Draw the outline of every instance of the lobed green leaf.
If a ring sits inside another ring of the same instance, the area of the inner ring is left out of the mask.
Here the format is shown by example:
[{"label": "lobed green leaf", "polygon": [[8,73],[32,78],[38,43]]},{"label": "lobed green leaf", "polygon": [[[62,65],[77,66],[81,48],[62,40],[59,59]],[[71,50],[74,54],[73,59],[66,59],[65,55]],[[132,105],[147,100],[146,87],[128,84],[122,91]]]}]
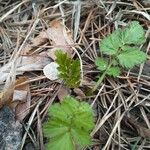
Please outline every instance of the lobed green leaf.
[{"label": "lobed green leaf", "polygon": [[100,51],[105,54],[109,55],[113,55],[117,53],[119,48],[122,46],[121,37],[121,29],[117,29],[117,30],[113,32],[113,33],[109,35],[100,42]]},{"label": "lobed green leaf", "polygon": [[116,57],[118,58],[118,59],[121,66],[126,68],[129,69],[133,68],[134,66],[142,63],[146,60],[147,55],[143,52],[138,49],[139,48],[131,47],[126,47],[126,50],[124,47],[124,51]]},{"label": "lobed green leaf", "polygon": [[145,42],[144,30],[140,24],[138,23],[140,22],[134,21],[130,23],[128,27],[125,28],[122,32],[122,41],[123,45],[126,44],[135,44],[133,45],[141,44]]},{"label": "lobed green leaf", "polygon": [[108,67],[107,74],[107,75],[115,77],[119,76],[120,72],[121,72],[119,67],[110,67],[109,69]]},{"label": "lobed green leaf", "polygon": [[48,111],[50,118],[48,122],[44,123],[43,130],[45,134],[50,140],[48,144],[47,145],[48,148],[52,148],[52,150],[56,150],[61,148],[63,150],[67,150],[65,149],[71,150],[75,150],[75,146],[76,144],[80,146],[81,147],[89,145],[91,143],[90,136],[90,132],[94,126],[93,113],[91,108],[90,105],[84,102],[79,102],[75,99],[69,96],[67,97],[66,97],[62,100],[61,104],[59,103],[52,105]]},{"label": "lobed green leaf", "polygon": [[99,58],[99,57],[95,60],[95,64],[99,70],[103,71],[107,69],[108,66],[108,62],[102,58]]},{"label": "lobed green leaf", "polygon": [[65,150],[75,150],[74,143],[71,142],[73,142],[72,139],[71,135],[67,132],[63,134],[55,137],[56,138],[52,138],[50,142],[46,145],[46,149],[49,150],[60,150],[58,149]]}]

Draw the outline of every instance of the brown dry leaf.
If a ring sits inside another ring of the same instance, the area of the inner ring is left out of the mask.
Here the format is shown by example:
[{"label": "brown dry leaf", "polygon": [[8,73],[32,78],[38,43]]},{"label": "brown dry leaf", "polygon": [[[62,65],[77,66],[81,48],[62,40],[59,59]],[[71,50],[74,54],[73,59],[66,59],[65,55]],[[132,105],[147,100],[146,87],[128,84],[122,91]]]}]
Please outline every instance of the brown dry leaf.
[{"label": "brown dry leaf", "polygon": [[41,70],[48,64],[52,61],[47,57],[45,52],[43,52],[38,55],[32,56],[21,56],[23,57],[19,59],[21,59],[21,62],[17,69],[18,72],[32,71],[36,71]]},{"label": "brown dry leaf", "polygon": [[70,94],[70,92],[68,88],[64,86],[62,86],[59,90],[57,95],[59,100],[61,101],[62,99]]},{"label": "brown dry leaf", "polygon": [[[27,56],[21,56],[16,60],[20,62],[17,66],[16,73],[16,75],[21,75],[26,71],[35,71],[42,70],[45,66],[51,62],[51,59],[47,57],[46,53],[44,52],[40,53],[39,55],[31,56],[25,55]],[[3,66],[0,70],[0,84],[6,83],[5,82],[5,81],[7,78],[9,74],[12,63],[12,62],[9,63]]]},{"label": "brown dry leaf", "polygon": [[57,20],[55,20],[50,23],[50,28],[48,28],[46,32],[50,40],[52,40],[54,48],[51,51],[51,48],[48,52],[48,55],[55,60],[55,50],[60,49],[68,53],[68,55],[70,55],[71,56],[73,51],[72,50],[70,46],[68,45],[73,45],[74,43],[71,37],[71,32],[66,30],[65,26],[59,21]]},{"label": "brown dry leaf", "polygon": [[83,91],[79,88],[76,88],[73,90],[77,96],[78,99],[81,99],[86,97]]},{"label": "brown dry leaf", "polygon": [[47,41],[48,37],[45,31],[41,31],[40,34],[33,39],[31,41],[32,44],[27,44],[23,51],[25,53],[23,54],[27,54],[33,49],[31,48],[36,47]]},{"label": "brown dry leaf", "polygon": [[0,100],[0,108],[4,105],[9,105],[11,103],[12,99],[12,97],[14,90],[15,85],[14,82],[11,81],[11,79],[7,81],[9,81],[10,82],[6,82],[6,83],[2,92],[1,91]]},{"label": "brown dry leaf", "polygon": [[0,93],[0,109],[1,107],[4,103],[3,102],[3,98],[4,92],[2,90]]},{"label": "brown dry leaf", "polygon": [[71,37],[73,36],[69,30],[66,30],[66,28],[60,21],[56,20],[50,22],[49,27],[46,31],[41,31],[40,34],[33,39],[31,40],[31,44],[29,44],[23,49],[24,54],[30,53],[30,52],[32,49],[33,48],[43,44],[45,42],[49,41],[53,42],[51,43],[54,48],[50,49],[49,49],[47,53],[49,57],[51,57],[54,61],[55,59],[55,50],[60,49],[66,52],[71,56],[71,55],[73,51],[70,46],[71,45],[75,44],[74,43]]},{"label": "brown dry leaf", "polygon": [[20,85],[28,80],[27,79],[26,77],[20,77],[20,78],[16,80],[16,81],[13,97],[11,107],[12,108],[15,110],[16,118],[20,121],[22,121],[26,116],[29,112],[30,111],[29,107],[30,108],[31,101],[31,97],[29,84]]}]

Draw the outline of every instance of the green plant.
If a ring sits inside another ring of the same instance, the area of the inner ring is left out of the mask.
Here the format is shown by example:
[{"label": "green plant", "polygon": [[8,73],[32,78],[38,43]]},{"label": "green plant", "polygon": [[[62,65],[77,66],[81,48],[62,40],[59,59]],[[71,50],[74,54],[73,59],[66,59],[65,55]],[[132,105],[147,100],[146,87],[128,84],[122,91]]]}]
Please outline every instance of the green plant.
[{"label": "green plant", "polygon": [[59,76],[65,83],[69,88],[74,88],[79,86],[80,82],[80,61],[77,59],[75,60],[71,58],[66,54],[68,53],[64,53],[60,50],[59,50],[55,52],[56,56],[56,63],[60,66],[58,67],[59,75]]},{"label": "green plant", "polygon": [[144,31],[142,27],[137,21],[132,21],[126,28],[122,29],[118,29],[108,36],[101,41],[100,46],[100,51],[107,57],[101,58],[97,58],[95,61],[95,63],[98,69],[103,73],[102,76],[100,76],[94,88],[93,87],[93,91],[95,91],[105,77],[107,75],[111,76],[116,77],[121,73],[121,68],[131,69],[132,68],[136,65],[137,65],[144,62],[146,59],[147,55],[138,48],[138,45],[142,44],[145,42]]},{"label": "green plant", "polygon": [[48,113],[50,117],[48,121],[44,124],[43,129],[45,134],[49,139],[50,140],[46,147],[49,150],[60,150],[58,149],[65,150],[76,150],[79,145],[82,149],[82,147],[87,146],[91,143],[90,136],[90,130],[94,127],[93,114],[92,110],[89,104],[85,102],[80,102],[73,98],[69,96],[67,96],[60,102],[62,103],[57,103],[51,106],[49,109]]}]

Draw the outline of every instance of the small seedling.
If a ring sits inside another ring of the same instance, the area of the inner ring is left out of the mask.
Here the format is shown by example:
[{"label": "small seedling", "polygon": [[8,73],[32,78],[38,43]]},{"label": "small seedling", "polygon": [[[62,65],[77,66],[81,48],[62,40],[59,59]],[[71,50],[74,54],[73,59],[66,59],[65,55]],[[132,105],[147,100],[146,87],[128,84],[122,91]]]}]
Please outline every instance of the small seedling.
[{"label": "small seedling", "polygon": [[75,60],[71,58],[66,54],[68,53],[64,53],[60,50],[58,50],[58,52],[57,50],[55,54],[56,56],[56,63],[60,66],[57,68],[59,72],[59,76],[69,88],[74,88],[79,86],[80,84],[80,61],[77,59]]},{"label": "small seedling", "polygon": [[98,69],[103,73],[102,76],[100,76],[94,88],[93,89],[94,92],[100,84],[102,82],[106,75],[116,77],[121,73],[121,69],[125,68],[126,69],[130,69],[134,67],[134,66],[142,63],[146,60],[147,56],[147,55],[138,48],[138,45],[145,43],[144,30],[142,27],[137,21],[132,21],[126,28],[122,29],[118,29],[108,36],[101,41],[100,46],[100,51],[107,57],[101,58],[96,58],[95,63]]},{"label": "small seedling", "polygon": [[73,98],[69,96],[67,96],[60,102],[62,103],[56,103],[49,108],[48,112],[50,119],[44,124],[43,128],[45,136],[49,138],[49,142],[46,146],[46,150],[60,150],[58,149],[65,150],[76,150],[77,148],[78,147],[83,148],[81,147],[87,146],[91,143],[90,132],[92,128],[93,130],[94,124],[93,113],[91,108],[89,104],[85,102],[80,102]]}]

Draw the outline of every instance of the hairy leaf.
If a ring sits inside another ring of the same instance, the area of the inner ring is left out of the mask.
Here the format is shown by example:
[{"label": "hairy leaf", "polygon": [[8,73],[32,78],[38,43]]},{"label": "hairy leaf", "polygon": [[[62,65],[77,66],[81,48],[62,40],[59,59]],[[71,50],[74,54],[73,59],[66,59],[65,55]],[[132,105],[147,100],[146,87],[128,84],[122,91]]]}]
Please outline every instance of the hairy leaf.
[{"label": "hairy leaf", "polygon": [[68,55],[59,50],[60,51],[56,51],[56,63],[60,66],[57,68],[59,72],[59,76],[65,83],[68,87],[73,88],[78,87],[80,83],[80,61],[78,59],[74,60],[72,58],[68,57]]},{"label": "hairy leaf", "polygon": [[107,74],[110,76],[117,77],[120,73],[121,72],[119,67],[111,67],[107,70]]},{"label": "hairy leaf", "polygon": [[135,44],[135,45],[144,43],[145,39],[144,35],[144,31],[142,27],[139,23],[140,22],[134,21],[130,23],[129,26],[122,31],[122,42],[125,44]]},{"label": "hairy leaf", "polygon": [[122,53],[117,56],[118,59],[121,66],[129,69],[134,67],[134,66],[144,62],[146,59],[146,54],[138,49],[139,48],[131,47],[126,47]]},{"label": "hairy leaf", "polygon": [[52,138],[50,142],[46,145],[46,149],[49,150],[60,150],[58,149],[65,150],[75,150],[74,143],[72,143],[72,139],[71,135],[67,132],[61,135],[61,133],[59,136]]},{"label": "hairy leaf", "polygon": [[63,99],[61,103],[57,103],[51,106],[48,112],[50,119],[44,124],[43,129],[45,134],[50,140],[48,144],[47,145],[47,149],[49,148],[53,150],[57,150],[61,148],[61,150],[76,150],[75,146],[78,145],[81,147],[87,146],[91,143],[90,136],[90,132],[93,127],[94,127],[93,114],[92,110],[89,104],[88,104],[84,102],[79,102],[75,99],[71,97],[68,96]]},{"label": "hairy leaf", "polygon": [[104,54],[108,55],[108,60],[112,60],[108,62],[102,59],[97,58],[95,62],[96,65],[99,70],[103,71],[103,73],[101,77],[98,80],[95,86],[93,90],[94,92],[101,83],[107,74],[108,75],[115,77],[119,75],[120,73],[119,65],[128,69],[129,69],[133,67],[138,64],[143,63],[146,59],[146,54],[134,47],[130,47],[132,46],[136,46],[145,42],[144,31],[144,30],[140,24],[136,21],[132,21],[128,26],[123,29],[118,29],[111,34],[106,37],[101,41],[100,46],[100,51]]},{"label": "hairy leaf", "polygon": [[108,66],[108,65],[107,61],[102,58],[97,58],[95,61],[95,63],[98,69],[102,71],[106,70]]},{"label": "hairy leaf", "polygon": [[101,51],[105,54],[112,55],[117,53],[118,49],[122,46],[121,39],[121,29],[119,29],[113,32],[113,33],[109,35],[101,41],[100,46],[100,51]]}]

